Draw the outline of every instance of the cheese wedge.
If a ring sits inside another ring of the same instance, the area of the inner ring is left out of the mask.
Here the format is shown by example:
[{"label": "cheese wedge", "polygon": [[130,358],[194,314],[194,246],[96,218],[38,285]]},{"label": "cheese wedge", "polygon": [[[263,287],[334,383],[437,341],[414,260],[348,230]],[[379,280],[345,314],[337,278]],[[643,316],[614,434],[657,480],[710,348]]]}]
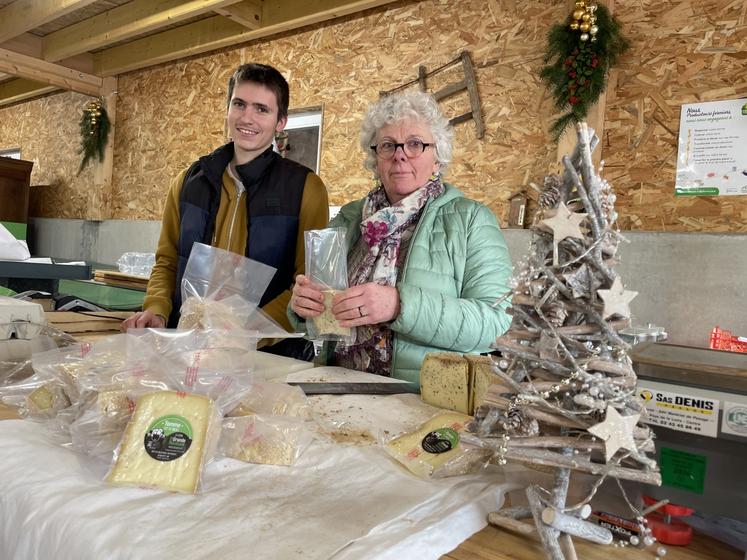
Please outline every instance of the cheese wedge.
[{"label": "cheese wedge", "polygon": [[410,472],[422,478],[429,478],[434,475],[438,475],[438,470],[451,461],[457,460],[465,454],[458,435],[465,430],[466,423],[472,418],[466,415],[454,412],[445,412],[436,416],[420,426],[416,431],[398,436],[385,444],[386,451],[405,466]]},{"label": "cheese wedge", "polygon": [[106,480],[114,484],[143,486],[188,493],[196,493],[202,467],[206,458],[206,442],[208,431],[214,412],[212,399],[201,395],[163,391],[144,395],[138,400],[132,417],[126,429],[115,464]]},{"label": "cheese wedge", "polygon": [[39,415],[44,416],[53,416],[59,411],[67,407],[71,404],[67,396],[59,385],[54,383],[46,383],[38,387],[26,396],[26,407],[29,413],[33,416]]},{"label": "cheese wedge", "polygon": [[438,407],[469,414],[469,368],[468,363],[460,354],[452,353],[429,353],[425,355],[420,374],[420,385],[422,401]]},{"label": "cheese wedge", "polygon": [[469,408],[469,413],[474,415],[474,410],[482,404],[488,388],[494,382],[500,381],[493,371],[493,360],[488,356],[484,356],[472,354],[465,354],[464,357],[467,361],[469,366],[470,387]]}]

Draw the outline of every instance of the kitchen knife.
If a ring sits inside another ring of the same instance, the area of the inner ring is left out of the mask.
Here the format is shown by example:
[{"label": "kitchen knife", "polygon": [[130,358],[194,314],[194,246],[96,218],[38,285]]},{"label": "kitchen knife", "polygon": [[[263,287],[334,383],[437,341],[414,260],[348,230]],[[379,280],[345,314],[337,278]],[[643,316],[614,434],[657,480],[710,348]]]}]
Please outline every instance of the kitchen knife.
[{"label": "kitchen knife", "polygon": [[297,386],[301,388],[306,395],[333,394],[358,394],[381,395],[409,393],[419,394],[419,388],[411,383],[371,382],[289,382],[290,385]]}]

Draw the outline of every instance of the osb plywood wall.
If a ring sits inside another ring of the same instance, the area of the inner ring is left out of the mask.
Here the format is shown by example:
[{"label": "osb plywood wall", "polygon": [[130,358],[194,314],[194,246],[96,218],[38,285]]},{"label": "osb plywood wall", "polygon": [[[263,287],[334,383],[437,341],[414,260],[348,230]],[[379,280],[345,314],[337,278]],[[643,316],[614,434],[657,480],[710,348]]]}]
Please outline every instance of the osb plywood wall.
[{"label": "osb plywood wall", "polygon": [[604,154],[608,179],[616,187],[621,228],[674,231],[747,232],[747,196],[705,197],[673,197],[680,104],[747,97],[747,2],[743,0],[712,0],[665,2],[650,0],[617,0],[614,10],[633,46],[614,75],[608,89],[605,125]]},{"label": "osb plywood wall", "polygon": [[[224,142],[225,83],[237,64],[254,60],[273,64],[290,79],[292,108],[324,106],[321,175],[328,187],[331,204],[339,205],[365,194],[372,184],[358,144],[360,122],[368,103],[381,92],[416,78],[418,65],[434,70],[468,49],[475,65],[486,130],[483,140],[476,139],[472,120],[456,127],[454,160],[446,177],[475,199],[485,202],[505,221],[508,198],[529,181],[540,182],[544,174],[555,167],[556,151],[545,132],[551,121],[551,104],[537,78],[548,28],[565,17],[567,2],[488,0],[427,0],[403,2],[335,23],[216,53],[125,75],[119,78],[113,190],[98,195],[116,219],[159,219],[168,182],[191,161]],[[680,103],[746,96],[747,5],[741,0],[706,0],[699,3],[616,0],[614,8],[634,46],[610,81],[603,143],[606,175],[617,189],[621,228],[663,231],[747,231],[747,198],[674,198],[673,190]],[[89,170],[77,177],[77,122],[85,98],[72,94],[61,94],[0,111],[0,147],[23,146],[24,155],[39,160],[32,182],[54,185],[43,190],[35,215],[73,218],[94,215],[87,194],[93,181]],[[456,67],[429,80],[432,91],[461,77]],[[443,105],[450,116],[470,109],[464,93]]]},{"label": "osb plywood wall", "polygon": [[0,111],[0,149],[20,148],[22,159],[33,161],[31,184],[36,186],[32,189],[29,212],[30,216],[85,218],[88,214],[94,175],[91,165],[77,175],[80,159],[77,152],[79,148],[79,120],[85,105],[91,98],[74,92],[46,97],[5,109]]},{"label": "osb plywood wall", "polygon": [[[338,23],[220,53],[123,76],[119,81],[118,130],[115,148],[113,208],[115,218],[158,218],[167,183],[196,157],[221,144],[225,110],[225,85],[233,69],[243,61],[264,61],[280,69],[291,83],[291,107],[323,106],[323,143],[320,173],[329,190],[331,204],[339,205],[364,195],[372,186],[372,176],[362,166],[364,155],[358,144],[361,121],[368,103],[378,98],[378,93],[414,79],[420,64],[432,70],[454,59],[462,50],[469,49],[476,65],[487,129],[484,139],[476,140],[474,122],[461,123],[456,130],[454,161],[447,176],[471,196],[490,205],[501,216],[506,208],[505,200],[524,183],[529,175],[550,166],[556,153],[543,134],[549,107],[535,76],[547,26],[562,14],[562,6],[548,7],[542,2],[529,2],[515,9],[499,2],[431,0],[396,4],[387,11],[379,10]],[[433,90],[464,77],[458,65],[428,81]],[[466,92],[451,100],[443,106],[451,116],[470,110]]]}]

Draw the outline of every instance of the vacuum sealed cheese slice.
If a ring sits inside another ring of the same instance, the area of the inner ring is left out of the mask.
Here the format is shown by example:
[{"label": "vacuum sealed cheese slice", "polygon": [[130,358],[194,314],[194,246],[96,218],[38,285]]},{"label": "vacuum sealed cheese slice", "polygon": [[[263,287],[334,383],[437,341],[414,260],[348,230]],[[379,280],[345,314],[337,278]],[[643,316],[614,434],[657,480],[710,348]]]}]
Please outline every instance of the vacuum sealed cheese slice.
[{"label": "vacuum sealed cheese slice", "polygon": [[454,353],[428,353],[424,358],[420,374],[420,381],[421,397],[424,402],[439,407],[467,414],[469,410],[469,395],[470,383],[468,363],[462,355]]},{"label": "vacuum sealed cheese slice", "polygon": [[485,464],[490,459],[491,451],[475,444],[473,439],[467,443],[464,439],[467,424],[472,417],[456,412],[444,412],[430,419],[415,431],[398,436],[385,443],[386,451],[419,478],[434,478],[464,474],[473,472]]},{"label": "vacuum sealed cheese slice", "polygon": [[143,486],[188,493],[196,493],[202,468],[206,458],[206,446],[208,433],[215,411],[213,400],[201,395],[168,391],[145,394],[138,401],[121,443],[116,461],[107,479],[110,483],[117,484]]}]

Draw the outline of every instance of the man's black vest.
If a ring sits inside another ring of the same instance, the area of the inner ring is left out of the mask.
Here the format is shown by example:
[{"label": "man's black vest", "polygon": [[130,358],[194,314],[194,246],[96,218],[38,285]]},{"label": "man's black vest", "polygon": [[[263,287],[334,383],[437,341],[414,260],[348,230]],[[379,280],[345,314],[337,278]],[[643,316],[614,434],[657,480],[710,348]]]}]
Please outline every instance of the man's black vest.
[{"label": "man's black vest", "polygon": [[[304,166],[281,157],[270,148],[247,164],[235,167],[246,189],[248,236],[245,256],[278,269],[259,304],[264,305],[290,287],[294,278],[299,216],[305,181],[310,170]],[[233,143],[228,143],[210,154],[202,157],[190,167],[185,177],[179,200],[180,218],[180,230],[177,245],[178,262],[172,312],[168,323],[168,327],[175,327],[178,321],[181,304],[181,283],[193,243],[198,242],[211,245],[216,227],[216,218],[220,202],[223,173],[233,157]]]}]

